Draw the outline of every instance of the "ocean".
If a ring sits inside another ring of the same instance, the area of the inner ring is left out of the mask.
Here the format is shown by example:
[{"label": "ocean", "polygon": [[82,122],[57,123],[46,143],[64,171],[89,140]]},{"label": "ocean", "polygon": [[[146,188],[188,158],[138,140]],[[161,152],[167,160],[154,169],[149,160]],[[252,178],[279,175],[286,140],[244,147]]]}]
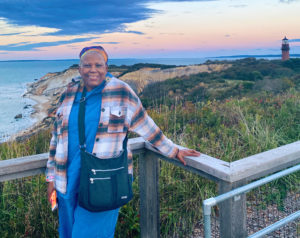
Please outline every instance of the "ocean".
[{"label": "ocean", "polygon": [[[31,117],[33,110],[32,106],[36,103],[28,98],[21,97],[26,92],[27,84],[33,82],[50,72],[59,72],[68,68],[74,64],[78,64],[80,60],[45,60],[41,61],[35,60],[26,60],[24,61],[0,61],[0,138],[0,143],[8,140],[12,135],[29,127],[35,122]],[[119,66],[122,65],[132,65],[138,63],[152,63],[174,65],[186,65],[203,63],[209,58],[160,58],[158,59],[153,58],[149,59],[109,59],[108,63]],[[21,113],[22,118],[14,118]]]}]

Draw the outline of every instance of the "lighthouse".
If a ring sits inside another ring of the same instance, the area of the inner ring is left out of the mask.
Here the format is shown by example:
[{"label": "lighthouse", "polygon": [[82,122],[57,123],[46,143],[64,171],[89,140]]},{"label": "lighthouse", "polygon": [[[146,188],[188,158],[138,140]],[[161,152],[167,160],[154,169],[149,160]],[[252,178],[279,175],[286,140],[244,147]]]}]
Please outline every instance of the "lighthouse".
[{"label": "lighthouse", "polygon": [[287,40],[286,35],[282,40],[282,44],[281,48],[282,54],[282,61],[288,60],[290,57],[289,53],[290,47],[289,48],[288,38]]}]

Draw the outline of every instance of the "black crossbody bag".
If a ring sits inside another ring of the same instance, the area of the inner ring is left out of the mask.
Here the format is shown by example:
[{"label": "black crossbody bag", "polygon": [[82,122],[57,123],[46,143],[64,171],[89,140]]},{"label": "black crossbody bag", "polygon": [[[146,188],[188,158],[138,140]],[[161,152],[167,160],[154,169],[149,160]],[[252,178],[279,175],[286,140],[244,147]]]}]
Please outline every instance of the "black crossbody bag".
[{"label": "black crossbody bag", "polygon": [[132,186],[132,176],[128,174],[127,151],[127,135],[123,142],[123,149],[120,155],[113,158],[101,159],[86,151],[85,140],[85,101],[86,89],[84,88],[80,102],[78,117],[79,140],[80,144],[81,165],[79,193],[78,197],[80,206],[90,211],[95,212],[105,211],[115,209],[124,205],[130,201],[133,197]]}]

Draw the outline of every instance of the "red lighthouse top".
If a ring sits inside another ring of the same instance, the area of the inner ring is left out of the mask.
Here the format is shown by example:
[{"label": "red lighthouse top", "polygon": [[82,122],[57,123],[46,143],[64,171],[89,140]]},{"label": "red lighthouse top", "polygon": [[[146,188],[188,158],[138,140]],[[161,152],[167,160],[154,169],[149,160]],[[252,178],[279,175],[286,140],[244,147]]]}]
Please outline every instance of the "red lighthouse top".
[{"label": "red lighthouse top", "polygon": [[290,49],[288,39],[287,40],[286,35],[282,40],[282,44],[281,48],[282,52],[282,59],[283,61],[288,60],[290,56],[289,55],[289,51]]}]

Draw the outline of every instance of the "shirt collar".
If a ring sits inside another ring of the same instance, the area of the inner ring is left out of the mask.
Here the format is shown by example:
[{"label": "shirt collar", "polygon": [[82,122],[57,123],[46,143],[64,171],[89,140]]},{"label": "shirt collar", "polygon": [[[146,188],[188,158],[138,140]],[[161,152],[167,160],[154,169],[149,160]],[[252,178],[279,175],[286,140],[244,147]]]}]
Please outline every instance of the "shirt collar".
[{"label": "shirt collar", "polygon": [[[89,98],[91,95],[100,94],[102,93],[103,89],[105,86],[107,82],[106,80],[103,80],[100,85],[99,85],[90,91],[86,93],[86,98]],[[81,93],[79,95],[77,92],[76,96],[75,101],[78,102],[80,101],[81,95],[82,92],[84,87],[82,79],[80,83],[79,90],[77,90]]]}]

